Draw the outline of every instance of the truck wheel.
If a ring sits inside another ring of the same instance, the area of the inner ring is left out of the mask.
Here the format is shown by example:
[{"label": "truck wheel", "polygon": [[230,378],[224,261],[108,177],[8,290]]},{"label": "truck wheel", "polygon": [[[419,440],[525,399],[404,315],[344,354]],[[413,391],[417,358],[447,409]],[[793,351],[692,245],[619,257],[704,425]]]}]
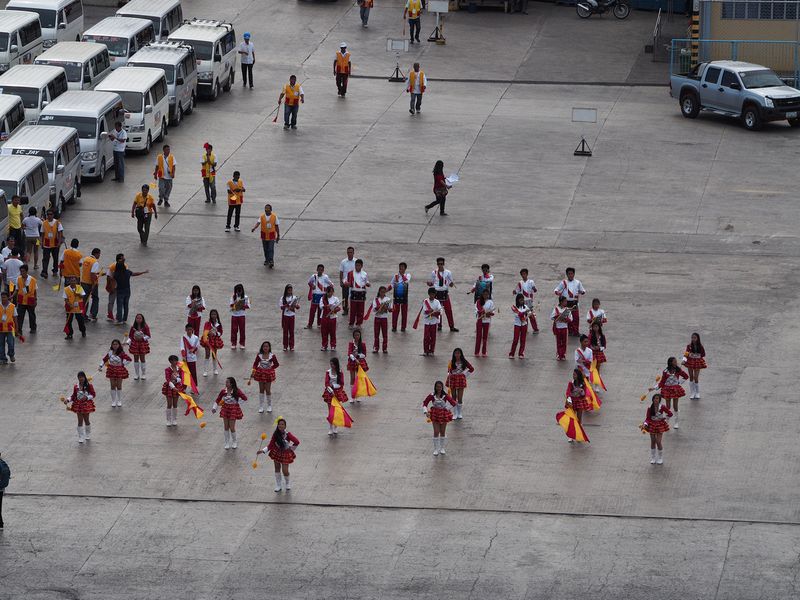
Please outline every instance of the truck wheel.
[{"label": "truck wheel", "polygon": [[800,127],[800,118],[792,118],[787,120],[790,126],[794,128],[799,127]]},{"label": "truck wheel", "polygon": [[751,131],[760,130],[762,126],[762,123],[758,107],[751,105],[749,105],[744,108],[742,115],[742,122],[746,129]]},{"label": "truck wheel", "polygon": [[689,92],[681,95],[680,100],[681,111],[683,116],[687,118],[696,118],[700,111],[700,106],[696,94]]}]

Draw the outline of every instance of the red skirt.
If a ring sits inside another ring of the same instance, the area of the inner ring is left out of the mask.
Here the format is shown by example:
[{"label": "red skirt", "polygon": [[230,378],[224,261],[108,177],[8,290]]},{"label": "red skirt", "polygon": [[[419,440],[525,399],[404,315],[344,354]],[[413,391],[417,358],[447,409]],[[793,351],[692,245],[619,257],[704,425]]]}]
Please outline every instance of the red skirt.
[{"label": "red skirt", "polygon": [[446,379],[445,383],[445,387],[453,389],[465,389],[467,386],[467,379],[465,374],[461,373],[457,374],[449,374]]},{"label": "red skirt", "polygon": [[221,336],[216,336],[214,337],[208,337],[207,340],[201,340],[200,344],[202,347],[207,348],[221,349],[223,346],[223,340]]},{"label": "red skirt", "polygon": [[179,392],[184,392],[187,387],[183,386],[172,388],[170,388],[168,383],[164,382],[162,386],[161,392],[166,398],[171,399],[176,399],[180,397]]},{"label": "red skirt", "polygon": [[223,404],[220,413],[220,417],[226,419],[239,420],[243,419],[243,412],[238,404]]},{"label": "red skirt", "polygon": [[276,380],[276,373],[274,368],[266,369],[257,368],[253,375],[253,379],[258,382],[272,382]]},{"label": "red skirt", "polygon": [[95,412],[96,409],[93,400],[89,399],[82,400],[75,400],[72,404],[71,410],[75,413],[88,413]]},{"label": "red skirt", "polygon": [[429,412],[431,422],[438,423],[446,423],[452,421],[453,417],[452,412],[446,408],[432,407]]},{"label": "red skirt", "polygon": [[703,369],[707,368],[706,362],[704,358],[700,357],[694,358],[688,357],[686,360],[685,366],[690,369]]},{"label": "red skirt", "polygon": [[106,369],[106,377],[109,379],[125,379],[129,377],[128,369],[123,365],[116,366],[108,365]]},{"label": "red skirt", "polygon": [[139,340],[131,339],[129,347],[129,353],[136,355],[144,355],[150,353],[150,349],[148,341],[143,340]]},{"label": "red skirt", "polygon": [[652,434],[659,433],[663,433],[669,431],[670,427],[666,420],[656,420],[654,421],[648,421],[644,423],[644,428],[647,432]]},{"label": "red skirt", "polygon": [[573,408],[576,410],[587,411],[593,410],[593,406],[588,397],[585,396],[577,398],[571,398]]},{"label": "red skirt", "polygon": [[680,398],[685,395],[685,391],[681,385],[668,385],[664,386],[660,389],[660,393],[663,399],[671,399]]},{"label": "red skirt", "polygon": [[370,369],[365,359],[358,359],[358,361],[354,361],[348,357],[347,370],[351,372],[356,372],[359,364],[366,373]]},{"label": "red skirt", "polygon": [[287,449],[271,449],[268,454],[271,459],[278,462],[282,464],[289,464],[293,463],[295,459],[295,454],[293,450]]},{"label": "red skirt", "polygon": [[607,362],[607,359],[604,352],[599,350],[593,352],[593,356],[597,363],[599,365]]},{"label": "red skirt", "polygon": [[333,395],[326,389],[323,394],[322,397],[324,401],[329,403],[334,395],[340,403],[344,404],[348,402],[348,398],[346,393],[343,387],[341,387],[337,389],[336,388]]}]

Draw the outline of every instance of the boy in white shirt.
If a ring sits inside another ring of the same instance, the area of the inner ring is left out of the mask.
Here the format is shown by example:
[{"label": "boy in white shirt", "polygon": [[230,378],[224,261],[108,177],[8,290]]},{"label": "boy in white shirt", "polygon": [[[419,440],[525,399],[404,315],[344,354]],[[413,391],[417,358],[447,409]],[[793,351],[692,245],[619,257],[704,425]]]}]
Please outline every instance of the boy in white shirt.
[{"label": "boy in white shirt", "polygon": [[436,290],[433,286],[428,289],[428,299],[424,300],[422,305],[421,312],[423,319],[424,326],[423,349],[425,356],[432,356],[435,350],[437,330],[441,320],[442,305],[436,297]]},{"label": "boy in white shirt", "polygon": [[200,344],[200,340],[194,331],[192,325],[188,324],[185,327],[185,333],[182,337],[180,349],[180,355],[185,362],[196,385],[197,382],[197,371],[196,367],[197,361],[197,354]]},{"label": "boy in white shirt", "polygon": [[333,284],[328,275],[323,272],[325,268],[323,264],[318,264],[316,273],[311,275],[308,281],[309,292],[308,293],[308,299],[310,302],[309,317],[306,329],[311,329],[316,315],[318,327],[320,324],[320,318],[321,314],[320,307],[320,301],[325,294],[325,290]]},{"label": "boy in white shirt", "polygon": [[527,268],[522,268],[520,272],[521,279],[514,290],[513,295],[522,294],[525,300],[525,305],[530,309],[529,316],[529,320],[531,324],[533,334],[537,334],[539,330],[535,314],[533,310],[534,304],[534,294],[538,291],[534,280],[528,277],[529,272]]}]

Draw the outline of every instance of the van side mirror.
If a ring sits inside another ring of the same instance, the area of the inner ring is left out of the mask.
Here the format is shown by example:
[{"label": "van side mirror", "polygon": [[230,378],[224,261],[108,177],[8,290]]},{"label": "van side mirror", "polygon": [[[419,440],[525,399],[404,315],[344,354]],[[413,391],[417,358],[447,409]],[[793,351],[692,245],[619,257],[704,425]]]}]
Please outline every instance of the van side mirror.
[{"label": "van side mirror", "polygon": [[43,100],[41,104],[41,107],[42,109],[46,107],[49,103],[49,101],[45,100]]},{"label": "van side mirror", "polygon": [[64,165],[58,165],[56,169],[56,173],[59,174],[63,174],[65,167]]},{"label": "van side mirror", "polygon": [[18,46],[12,44],[10,47],[10,52],[13,53],[18,53]]},{"label": "van side mirror", "polygon": [[176,85],[184,85],[185,82],[183,77],[177,77],[176,80]]},{"label": "van side mirror", "polygon": [[222,56],[219,54],[215,54],[214,58],[214,62],[222,62]]},{"label": "van side mirror", "polygon": [[153,111],[153,106],[151,105],[146,105],[144,108],[144,113],[147,114],[152,113]]},{"label": "van side mirror", "polygon": [[103,131],[102,133],[101,131],[99,136],[101,140],[104,140],[108,138],[108,132]]},{"label": "van side mirror", "polygon": [[61,23],[58,23],[57,29],[66,29],[66,25],[68,25],[64,22],[59,22]]}]

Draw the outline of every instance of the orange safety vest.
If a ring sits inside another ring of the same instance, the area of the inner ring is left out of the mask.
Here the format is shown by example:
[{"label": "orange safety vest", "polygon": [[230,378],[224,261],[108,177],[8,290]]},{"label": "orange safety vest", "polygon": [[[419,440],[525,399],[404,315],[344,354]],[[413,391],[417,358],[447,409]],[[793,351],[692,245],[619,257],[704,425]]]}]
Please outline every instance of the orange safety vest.
[{"label": "orange safety vest", "polygon": [[82,312],[83,308],[84,289],[78,284],[73,292],[72,287],[65,287],[65,293],[66,297],[65,302],[65,309],[68,314],[77,314]]},{"label": "orange safety vest", "polygon": [[420,85],[420,93],[425,93],[425,86],[424,84],[425,80],[424,75],[424,71],[420,70],[418,73],[412,69],[409,74],[409,84],[408,91],[413,92],[417,81],[417,77],[419,77]]},{"label": "orange safety vest", "polygon": [[[156,178],[160,179],[163,177],[164,171],[164,157],[163,153],[158,155],[157,160]],[[169,171],[170,176],[174,178],[175,173],[174,160],[174,155],[170,153],[167,160]]]},{"label": "orange safety vest", "polygon": [[374,5],[374,4],[373,0],[362,0],[361,5],[362,7],[371,9]]},{"label": "orange safety vest", "polygon": [[419,18],[421,11],[421,4],[420,0],[409,0],[408,5],[408,19],[414,19]]},{"label": "orange safety vest", "polygon": [[351,55],[348,50],[344,55],[340,52],[336,52],[336,72],[350,74],[350,65]]},{"label": "orange safety vest", "polygon": [[261,240],[273,240],[277,238],[276,223],[277,218],[274,212],[267,216],[265,212],[260,216],[261,236]]},{"label": "orange safety vest", "polygon": [[299,103],[300,95],[300,84],[296,83],[293,87],[291,84],[286,84],[283,91],[285,96],[285,101],[286,105],[292,106]]},{"label": "orange safety vest", "polygon": [[59,246],[59,235],[58,228],[60,224],[60,220],[54,219],[51,225],[50,221],[44,221],[42,226],[43,244],[43,248],[55,248]]},{"label": "orange safety vest", "polygon": [[63,268],[62,269],[62,273],[64,277],[79,277],[80,273],[80,263],[82,256],[79,250],[73,248],[69,248],[64,251],[62,259]]},{"label": "orange safety vest", "polygon": [[97,259],[90,255],[83,258],[81,269],[81,274],[80,281],[87,283],[93,283],[92,272],[92,268],[97,261]]},{"label": "orange safety vest", "polygon": [[26,287],[22,276],[18,276],[16,284],[17,298],[17,304],[23,306],[36,306],[36,295],[37,285],[35,277],[30,276],[30,285]]},{"label": "orange safety vest", "polygon": [[135,195],[134,202],[137,208],[146,208],[148,213],[154,213],[155,201],[152,195],[148,193],[146,197],[142,196],[141,192],[139,192]]},{"label": "orange safety vest", "polygon": [[6,307],[0,306],[0,331],[5,333],[9,332],[13,333],[15,330],[14,319],[15,305],[10,302]]},{"label": "orange safety vest", "polygon": [[228,188],[228,205],[234,206],[243,204],[244,187],[241,179],[236,182],[229,180],[227,184]]}]

